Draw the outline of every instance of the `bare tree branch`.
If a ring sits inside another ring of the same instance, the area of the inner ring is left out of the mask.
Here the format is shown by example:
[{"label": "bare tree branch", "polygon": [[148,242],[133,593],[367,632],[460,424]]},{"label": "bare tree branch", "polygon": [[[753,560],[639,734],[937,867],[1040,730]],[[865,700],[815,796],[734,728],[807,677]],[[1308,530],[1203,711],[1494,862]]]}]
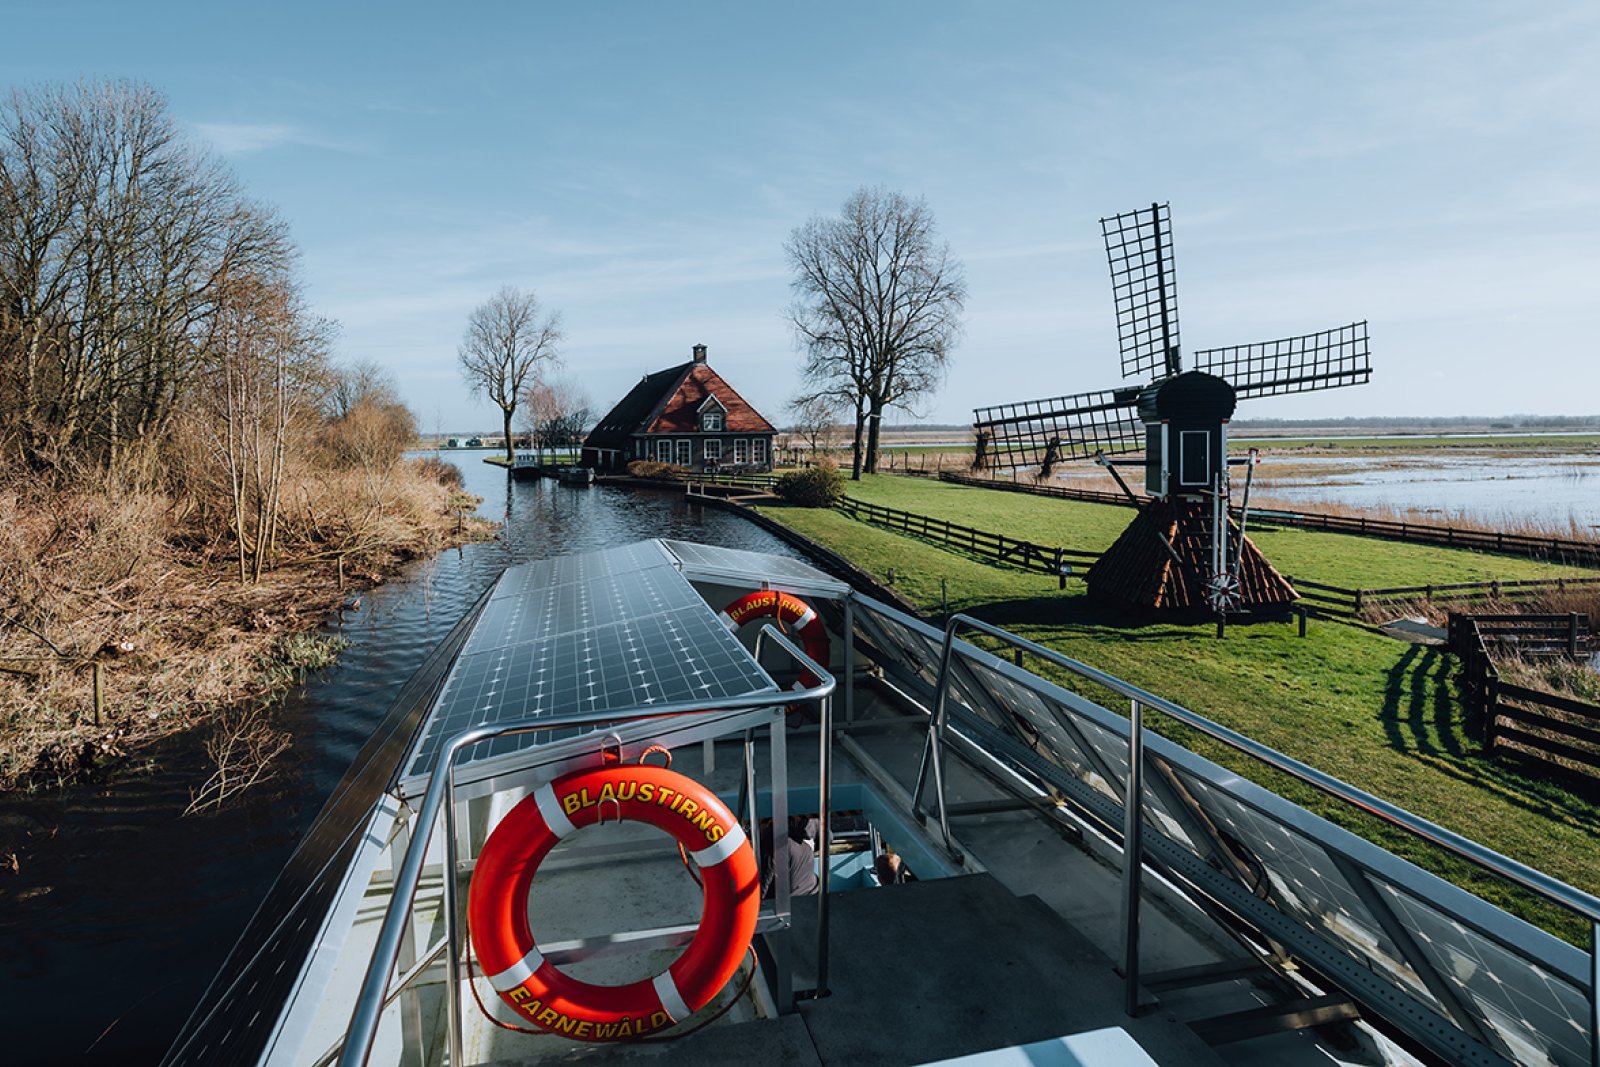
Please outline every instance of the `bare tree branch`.
[{"label": "bare tree branch", "polygon": [[472,312],[457,355],[467,384],[497,405],[502,410],[507,462],[513,461],[512,417],[537,369],[560,361],[556,346],[562,338],[559,312],[553,312],[540,321],[540,305],[534,294],[507,285]]},{"label": "bare tree branch", "polygon": [[826,397],[842,397],[855,416],[852,478],[876,470],[881,415],[888,406],[906,406],[939,386],[943,378],[950,350],[959,336],[966,291],[963,268],[936,237],[934,221],[926,203],[880,188],[860,188],[847,199],[838,218],[814,217],[793,231],[785,247],[794,274],[789,319],[805,358],[801,371],[807,386],[798,401]]}]

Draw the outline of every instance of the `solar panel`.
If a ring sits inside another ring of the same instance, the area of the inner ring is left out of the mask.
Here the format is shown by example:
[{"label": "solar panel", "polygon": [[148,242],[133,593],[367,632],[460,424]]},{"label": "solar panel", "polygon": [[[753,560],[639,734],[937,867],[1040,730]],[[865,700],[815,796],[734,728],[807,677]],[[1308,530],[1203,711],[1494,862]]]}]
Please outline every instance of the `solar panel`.
[{"label": "solar panel", "polygon": [[[401,791],[410,794],[431,769],[438,752],[449,739],[478,726],[581,712],[614,710],[777,691],[775,683],[674,566],[657,542],[651,541],[507,571],[456,662],[407,767]],[[463,758],[466,762],[496,757],[579,732],[577,727],[495,739],[472,747]]]},{"label": "solar panel", "polygon": [[850,591],[847,585],[800,560],[757,552],[665,539],[662,544],[678,561],[685,577],[695,580],[764,584],[799,592],[839,597]]}]

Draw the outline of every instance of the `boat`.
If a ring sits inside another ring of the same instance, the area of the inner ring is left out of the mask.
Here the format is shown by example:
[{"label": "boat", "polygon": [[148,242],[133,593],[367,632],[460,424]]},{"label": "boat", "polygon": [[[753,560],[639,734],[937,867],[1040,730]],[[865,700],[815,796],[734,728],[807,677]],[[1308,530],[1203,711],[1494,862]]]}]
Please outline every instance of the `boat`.
[{"label": "boat", "polygon": [[596,480],[596,471],[592,468],[584,466],[565,466],[557,468],[556,475],[559,482],[563,484],[588,486]]},{"label": "boat", "polygon": [[1600,901],[1125,682],[976,618],[955,614],[938,627],[890,602],[890,595],[794,558],[658,539],[508,568],[408,681],[301,843],[163,1062],[170,1064],[410,1065],[600,1062],[858,1064],[1546,1064],[1574,1067],[1596,1063],[1596,958],[1146,727],[1152,710],[1237,757],[1295,780],[1596,925]]}]

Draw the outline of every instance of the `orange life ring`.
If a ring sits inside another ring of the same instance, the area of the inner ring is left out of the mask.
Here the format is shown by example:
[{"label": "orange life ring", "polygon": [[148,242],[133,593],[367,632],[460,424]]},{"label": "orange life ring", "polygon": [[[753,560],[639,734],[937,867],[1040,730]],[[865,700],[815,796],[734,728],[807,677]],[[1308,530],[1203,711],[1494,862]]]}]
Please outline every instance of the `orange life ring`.
[{"label": "orange life ring", "polygon": [[[745,832],[726,806],[700,783],[658,765],[612,765],[570,773],[540,787],[512,809],[491,833],[478,859],[469,889],[468,918],[471,942],[483,970],[498,995],[520,1015],[545,1030],[579,1040],[606,1041],[632,1038],[670,1027],[710,1002],[736,972],[752,940],[760,904],[757,864]],[[540,954],[529,922],[528,893],[538,866],[559,840],[602,819],[603,815],[648,823],[672,835],[701,869],[704,898],[700,924],[687,948],[668,969],[651,978],[620,986],[593,985],[565,975]]]},{"label": "orange life ring", "polygon": [[[730,630],[736,630],[751,618],[773,617],[781,624],[787,623],[796,630],[806,655],[825,668],[829,663],[830,645],[826,628],[817,612],[797,596],[784,592],[767,590],[750,593],[739,598],[722,611],[721,617]],[[820,684],[821,679],[813,672],[806,668],[791,689],[806,689]]]}]

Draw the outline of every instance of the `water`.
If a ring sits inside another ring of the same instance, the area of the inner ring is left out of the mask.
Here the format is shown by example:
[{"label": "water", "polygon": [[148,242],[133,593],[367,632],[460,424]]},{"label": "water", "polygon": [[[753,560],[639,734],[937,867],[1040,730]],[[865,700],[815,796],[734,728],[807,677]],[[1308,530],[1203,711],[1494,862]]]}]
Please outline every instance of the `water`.
[{"label": "water", "polygon": [[481,463],[484,452],[445,453],[464,472],[467,489],[486,498],[480,514],[505,523],[500,540],[457,549],[411,567],[401,579],[362,594],[360,609],[329,625],[352,642],[338,664],[289,699],[283,718],[298,740],[275,780],[220,814],[180,819],[190,788],[208,775],[193,739],[179,739],[152,754],[154,773],[123,772],[105,788],[77,788],[49,798],[0,797],[0,835],[33,830],[17,874],[0,874],[0,1013],[8,1022],[0,1060],[15,1065],[153,1063],[160,1058],[200,997],[273,878],[399,687],[506,564],[663,536],[793,556],[790,547],[732,512],[687,503],[681,494],[607,488],[570,488],[547,481],[509,482],[502,470]]},{"label": "water", "polygon": [[[1273,474],[1276,457],[1270,457],[1257,468],[1252,493],[1309,510],[1329,501],[1360,508],[1387,507],[1399,511],[1414,510],[1436,516],[1441,522],[1455,516],[1511,529],[1526,522],[1561,529],[1571,524],[1581,529],[1600,528],[1600,455],[1578,453],[1538,457],[1530,456],[1435,455],[1424,453],[1391,457],[1285,457],[1280,462],[1294,470],[1288,477]],[[1242,486],[1236,475],[1235,491]]]}]

